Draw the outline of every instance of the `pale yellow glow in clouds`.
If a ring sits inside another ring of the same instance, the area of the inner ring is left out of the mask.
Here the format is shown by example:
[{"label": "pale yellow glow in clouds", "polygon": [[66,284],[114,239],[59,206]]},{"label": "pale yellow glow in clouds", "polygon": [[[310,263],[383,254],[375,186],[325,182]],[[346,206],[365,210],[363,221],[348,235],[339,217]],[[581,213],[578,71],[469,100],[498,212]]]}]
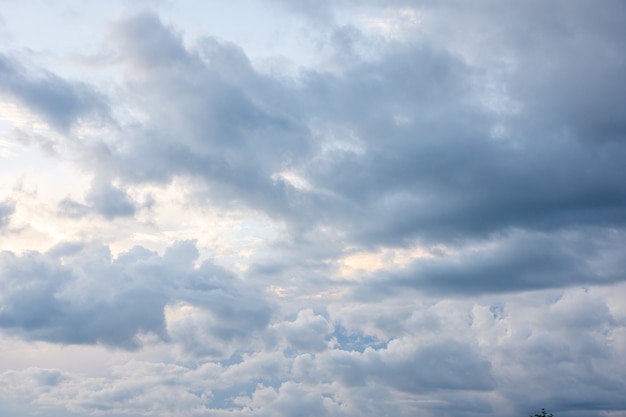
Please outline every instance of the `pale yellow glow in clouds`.
[{"label": "pale yellow glow in clouds", "polygon": [[338,261],[340,277],[344,279],[358,280],[362,279],[362,274],[369,274],[381,270],[388,270],[401,269],[407,267],[410,263],[419,258],[430,258],[434,257],[432,251],[419,247],[411,248],[383,248],[376,251],[351,253]]},{"label": "pale yellow glow in clouds", "polygon": [[361,20],[365,28],[378,34],[390,39],[399,39],[403,38],[406,31],[413,29],[421,23],[417,12],[410,8],[389,8],[383,17],[363,17]]}]

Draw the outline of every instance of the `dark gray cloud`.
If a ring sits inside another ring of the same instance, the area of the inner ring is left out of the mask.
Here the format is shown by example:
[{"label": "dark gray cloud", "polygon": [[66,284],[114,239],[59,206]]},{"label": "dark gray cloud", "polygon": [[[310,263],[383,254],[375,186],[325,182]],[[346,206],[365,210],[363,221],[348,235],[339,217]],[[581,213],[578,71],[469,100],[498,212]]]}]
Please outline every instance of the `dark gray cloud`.
[{"label": "dark gray cloud", "polygon": [[91,185],[84,198],[86,205],[74,200],[68,196],[61,200],[58,205],[59,213],[64,216],[75,218],[83,217],[92,213],[100,215],[109,220],[121,217],[133,217],[138,209],[144,207],[150,207],[153,203],[152,197],[148,196],[142,204],[133,200],[124,189],[124,187],[114,185],[110,179],[98,177],[95,177],[92,181]]},{"label": "dark gray cloud", "polygon": [[[163,307],[167,300],[156,282],[138,281],[130,270],[122,271],[110,262],[110,255],[107,248],[97,249],[90,254],[73,247],[57,248],[53,254],[30,253],[20,257],[6,252],[2,254],[2,312],[0,316],[0,326],[30,339],[72,344],[99,343],[128,348],[138,347],[135,337],[138,332],[153,332],[164,338]],[[75,269],[63,266],[60,258],[72,260],[78,254],[86,256]]]},{"label": "dark gray cloud", "polygon": [[128,59],[135,65],[147,71],[158,71],[162,68],[169,68],[176,67],[180,64],[184,66],[190,59],[189,54],[182,44],[182,37],[172,28],[165,28],[158,16],[152,13],[146,12],[118,22],[111,29],[112,36],[124,45],[124,58]]},{"label": "dark gray cloud", "polygon": [[63,132],[67,132],[77,121],[94,115],[106,119],[108,112],[107,98],[91,86],[83,83],[69,81],[51,72],[31,66],[26,66],[10,55],[0,53],[0,72],[3,82],[0,88],[0,93],[6,94],[14,98],[31,111],[40,116],[53,127]]},{"label": "dark gray cloud", "polygon": [[[356,52],[351,63],[339,71],[305,70],[296,84],[257,73],[239,47],[207,37],[187,47],[178,32],[148,13],[120,21],[112,30],[131,72],[127,87],[147,118],[124,128],[117,140],[86,149],[84,156],[100,174],[114,172],[126,183],[168,183],[178,175],[195,178],[194,198],[225,206],[241,204],[287,222],[293,235],[289,245],[315,263],[315,255],[305,249],[315,245],[336,249],[319,260],[338,256],[342,245],[329,243],[341,234],[343,242],[358,246],[466,245],[474,239],[499,239],[514,229],[559,236],[548,246],[530,251],[525,246],[504,254],[486,251],[484,260],[469,260],[461,267],[448,261],[418,262],[416,275],[423,289],[450,285],[450,292],[508,291],[588,283],[608,283],[620,279],[614,272],[602,277],[579,265],[588,250],[559,241],[566,231],[622,228],[626,219],[626,177],[619,175],[626,153],[625,142],[619,139],[620,126],[607,120],[621,120],[622,94],[605,94],[611,84],[619,84],[621,40],[614,36],[615,25],[590,24],[586,18],[587,9],[558,4],[551,13],[566,13],[570,20],[561,31],[542,26],[536,30],[551,43],[549,48],[512,27],[508,40],[492,39],[497,52],[506,43],[513,70],[492,56],[473,62],[440,38],[386,42],[373,58],[360,58]],[[133,205],[123,191],[109,186],[93,187],[90,197],[93,208],[108,217],[133,214]],[[488,12],[479,7],[460,20],[490,39],[500,32],[497,16],[510,21],[512,10],[496,8]],[[584,56],[602,41],[602,55],[591,60],[602,73],[584,69],[568,76],[580,58],[574,51],[579,46]],[[253,266],[252,271],[299,268],[296,264],[273,260]],[[281,176],[284,171],[301,176],[307,184],[300,186]],[[350,43],[367,42],[367,38],[351,27]],[[345,37],[335,36],[329,42],[345,50]],[[587,117],[570,109],[577,102],[590,113]],[[535,9],[529,7],[514,11],[530,19]],[[578,34],[581,44],[572,49],[570,34]],[[502,92],[490,90],[494,82],[502,85]],[[611,19],[601,11],[592,19]],[[324,229],[339,232],[326,235],[315,231]],[[594,114],[610,114],[609,119],[598,119]],[[436,12],[456,16],[454,9]],[[571,96],[583,84],[587,90]],[[413,279],[394,277],[405,283]]]},{"label": "dark gray cloud", "polygon": [[132,201],[125,191],[119,188],[114,187],[109,181],[101,179],[95,179],[86,198],[87,201],[96,212],[109,219],[122,216],[132,216],[135,212],[135,207]]},{"label": "dark gray cloud", "polygon": [[[207,187],[199,186],[199,194],[208,193],[216,204],[240,202],[278,216],[286,211],[288,198],[285,186],[273,178],[273,174],[298,162],[311,146],[307,128],[298,118],[296,101],[285,87],[275,80],[257,73],[239,47],[210,38],[201,39],[193,49],[186,49],[172,28],[164,26],[155,15],[143,14],[118,23],[113,29],[114,36],[121,45],[123,62],[128,64],[132,74],[129,80],[129,93],[147,116],[146,122],[126,125],[114,145],[93,146],[84,157],[97,162],[96,168],[103,172],[115,172],[128,182],[168,182],[176,176],[188,176],[201,180]],[[149,42],[145,39],[162,39],[162,42]],[[152,33],[150,37],[145,36],[144,31]]]},{"label": "dark gray cloud", "polygon": [[153,334],[164,340],[169,340],[165,320],[165,306],[171,302],[184,302],[204,309],[216,319],[208,333],[219,339],[244,338],[255,330],[263,328],[269,320],[270,308],[261,298],[246,301],[249,296],[237,286],[242,284],[230,273],[207,262],[197,268],[193,267],[199,253],[192,242],[183,242],[169,248],[162,257],[139,246],[112,259],[108,248],[100,246],[86,247],[81,244],[67,244],[56,247],[46,253],[32,252],[19,256],[9,252],[3,252],[0,261],[2,265],[0,327],[31,340],[42,340],[66,344],[101,344],[129,349],[139,348],[141,334]]},{"label": "dark gray cloud", "polygon": [[355,290],[359,296],[372,297],[379,296],[387,291],[388,295],[407,287],[433,294],[461,295],[495,293],[566,287],[581,285],[608,285],[626,280],[623,270],[626,265],[624,258],[618,249],[624,245],[624,235],[593,229],[584,229],[579,231],[553,235],[539,234],[528,235],[513,233],[510,237],[498,240],[496,245],[485,242],[487,247],[465,250],[459,254],[437,255],[433,258],[417,259],[403,271],[382,273],[383,277],[374,280],[371,287],[360,287]]},{"label": "dark gray cloud", "polygon": [[[319,226],[341,229],[353,245],[407,245],[416,241],[450,242],[475,236],[483,238],[511,227],[536,230],[557,230],[584,225],[623,227],[626,181],[618,174],[626,152],[623,139],[624,95],[619,81],[624,68],[623,47],[616,16],[624,15],[623,4],[609,1],[608,9],[590,8],[579,2],[552,4],[549,18],[536,19],[538,4],[490,9],[484,4],[433,8],[424,2],[395,2],[458,19],[458,24],[483,36],[494,48],[493,54],[481,53],[482,61],[471,60],[450,45],[457,33],[446,38],[436,31],[420,40],[390,41],[382,45],[374,58],[362,59],[356,53],[348,66],[338,71],[307,70],[296,84],[257,73],[239,47],[207,37],[188,47],[177,30],[163,24],[155,14],[144,13],[119,22],[111,28],[112,37],[119,43],[121,61],[129,65],[128,91],[147,119],[124,127],[117,140],[95,145],[81,155],[99,172],[116,172],[127,182],[169,182],[174,176],[191,176],[201,181],[196,192],[219,204],[240,203],[289,221],[296,233]],[[59,126],[67,126],[84,112],[102,111],[102,100],[85,85],[75,85],[50,73],[30,79],[11,58],[3,57],[3,69],[11,81],[4,89],[30,103],[56,103],[53,110],[41,110]],[[91,196],[93,208],[108,217],[133,214],[133,206],[121,190],[99,188]],[[309,182],[313,189],[299,188],[277,174],[293,170]],[[515,103],[515,112],[483,107],[483,101]],[[350,44],[368,42],[355,27],[351,28]],[[331,45],[345,51],[346,36],[329,37]],[[499,85],[503,96],[493,97],[489,82]],[[338,35],[347,29],[330,27]],[[505,31],[498,21],[510,24]],[[506,49],[503,59],[495,56]]]},{"label": "dark gray cloud", "polygon": [[[348,126],[362,142],[364,153],[345,152],[336,154],[307,170],[313,183],[343,197],[352,204],[325,208],[340,226],[348,229],[361,242],[396,244],[417,238],[440,241],[469,236],[483,236],[512,226],[542,230],[575,226],[583,224],[623,225],[625,197],[623,176],[617,175],[625,150],[623,141],[614,142],[600,130],[592,129],[598,137],[593,138],[571,131],[563,132],[563,120],[544,120],[549,125],[537,130],[534,102],[524,102],[534,113],[515,116],[511,140],[498,140],[489,132],[499,119],[477,107],[470,98],[480,94],[472,79],[483,69],[473,68],[445,52],[410,46],[399,46],[374,64],[366,63],[353,69],[342,78],[314,75],[308,94],[317,99],[316,113],[327,110],[333,123]],[[607,110],[612,112],[620,103],[616,96]],[[394,122],[395,113],[408,119],[403,123]],[[602,103],[594,103],[597,113],[601,113]],[[571,122],[582,123],[581,117],[573,117]]]},{"label": "dark gray cloud", "polygon": [[[88,159],[98,159],[98,170],[119,173],[126,182],[167,182],[179,174],[201,180],[196,192],[219,204],[241,203],[290,222],[295,233],[327,226],[344,231],[353,245],[406,245],[416,241],[445,242],[490,235],[512,227],[533,230],[559,230],[583,225],[623,227],[626,198],[624,176],[618,175],[626,150],[620,137],[623,102],[618,83],[624,62],[618,38],[599,25],[567,23],[566,34],[578,34],[581,44],[571,45],[571,37],[542,28],[541,35],[550,39],[550,47],[534,41],[527,45],[518,33],[511,35],[508,53],[515,61],[515,69],[508,71],[499,61],[472,62],[437,39],[411,42],[389,41],[374,59],[355,58],[340,74],[308,69],[296,85],[257,73],[237,46],[207,38],[188,48],[174,29],[164,26],[155,15],[143,14],[118,23],[112,32],[123,45],[123,58],[135,71],[129,86],[148,118],[144,123],[125,128],[117,144],[93,148]],[[516,102],[519,109],[511,114],[480,104],[492,100]],[[560,4],[552,13],[567,12],[572,22],[586,22],[588,9],[577,11]],[[277,174],[293,171],[308,181],[311,188],[298,188]],[[584,58],[598,69],[582,69],[578,62],[602,40],[602,55]],[[494,97],[487,84],[496,77],[507,97]],[[511,11],[495,8],[488,19],[501,14],[509,20]],[[490,21],[483,34],[493,36],[499,29]],[[331,43],[344,45],[343,37],[331,37]],[[352,36],[352,42],[366,42],[366,37]],[[530,7],[518,12],[530,16],[534,10]],[[466,21],[474,26],[475,12]]]},{"label": "dark gray cloud", "polygon": [[11,202],[2,202],[0,205],[0,231],[4,230],[8,225],[10,221],[11,216],[15,210],[15,205]]}]

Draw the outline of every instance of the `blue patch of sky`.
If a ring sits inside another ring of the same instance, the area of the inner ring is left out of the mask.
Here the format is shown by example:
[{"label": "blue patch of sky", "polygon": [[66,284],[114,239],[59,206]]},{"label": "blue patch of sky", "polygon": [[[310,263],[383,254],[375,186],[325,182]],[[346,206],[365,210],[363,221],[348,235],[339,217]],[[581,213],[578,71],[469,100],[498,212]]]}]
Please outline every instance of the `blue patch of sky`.
[{"label": "blue patch of sky", "polygon": [[504,307],[500,305],[491,305],[489,309],[494,319],[502,319],[504,316]]},{"label": "blue patch of sky", "polygon": [[348,351],[355,351],[362,352],[369,347],[376,350],[387,348],[388,341],[382,341],[375,337],[364,334],[360,332],[348,332],[343,326],[335,324],[335,331],[331,334],[327,336],[327,341],[335,338],[337,342],[336,349]]},{"label": "blue patch of sky", "polygon": [[[230,366],[239,364],[243,362],[244,360],[243,355],[247,352],[241,351],[235,351],[229,358],[225,360],[220,361],[219,363],[224,366]],[[246,353],[252,353],[252,351],[248,352]]]}]

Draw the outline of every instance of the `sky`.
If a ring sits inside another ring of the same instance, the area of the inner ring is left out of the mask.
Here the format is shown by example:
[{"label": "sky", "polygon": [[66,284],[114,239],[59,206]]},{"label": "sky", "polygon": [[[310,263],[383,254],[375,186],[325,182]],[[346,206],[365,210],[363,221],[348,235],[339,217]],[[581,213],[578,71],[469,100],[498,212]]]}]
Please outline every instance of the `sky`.
[{"label": "sky", "polygon": [[528,416],[544,408],[558,417],[626,417],[626,31],[626,2],[619,0],[588,1],[414,0],[138,0],[0,0],[0,416],[5,417],[182,417],[430,417]]}]

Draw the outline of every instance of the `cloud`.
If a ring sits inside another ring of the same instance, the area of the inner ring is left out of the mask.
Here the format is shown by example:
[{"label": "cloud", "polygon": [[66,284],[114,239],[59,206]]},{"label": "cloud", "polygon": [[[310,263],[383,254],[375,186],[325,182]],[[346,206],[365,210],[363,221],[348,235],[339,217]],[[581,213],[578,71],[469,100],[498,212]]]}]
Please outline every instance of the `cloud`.
[{"label": "cloud", "polygon": [[278,3],[282,7],[303,17],[315,23],[324,24],[332,23],[334,20],[334,15],[333,4],[327,0],[324,0],[316,2],[309,0],[303,0],[289,1],[280,0],[267,3]]},{"label": "cloud", "polygon": [[[589,101],[590,114],[612,114],[619,108],[618,95],[602,94],[624,63],[617,59],[602,67],[606,73],[578,72],[577,78],[557,76],[576,66],[576,57],[559,46],[569,46],[569,37],[551,36],[552,50],[560,52],[550,60],[559,68],[532,73],[536,63],[548,59],[548,51],[535,44],[529,49],[513,38],[509,52],[515,56],[515,69],[507,70],[503,63],[471,60],[436,37],[418,42],[387,41],[374,58],[354,58],[346,68],[334,72],[308,68],[296,84],[257,72],[239,47],[207,37],[188,45],[177,30],[165,25],[154,14],[140,14],[113,25],[112,33],[131,69],[127,85],[134,103],[144,116],[141,121],[125,127],[112,141],[85,149],[86,160],[97,160],[98,173],[116,172],[125,183],[169,182],[178,175],[198,181],[194,195],[220,205],[240,204],[288,222],[295,234],[322,228],[340,230],[351,244],[405,246],[417,241],[452,244],[460,239],[487,238],[512,227],[530,230],[565,230],[582,226],[621,226],[626,198],[624,177],[616,174],[626,153],[623,142],[614,140],[620,126],[596,128],[599,122],[567,109],[570,104]],[[587,83],[584,78],[592,76],[597,89],[566,100],[555,100]],[[133,209],[121,195],[112,199],[120,204],[99,211],[129,215]],[[611,37],[601,61],[607,60],[621,46]],[[508,101],[521,110],[508,112],[496,103]],[[606,35],[595,26],[583,28],[602,37]],[[500,93],[488,86],[495,83],[503,86]],[[353,36],[353,42],[366,42],[366,37]],[[583,32],[587,41],[594,42],[592,33]],[[489,25],[484,31],[490,35],[497,29]],[[552,109],[537,110],[550,101]]]},{"label": "cloud", "polygon": [[512,233],[508,238],[496,240],[497,244],[475,249],[464,250],[458,254],[444,255],[416,260],[406,268],[395,272],[381,273],[384,277],[372,284],[372,288],[358,288],[355,293],[364,295],[370,291],[379,295],[382,289],[396,286],[400,289],[408,287],[431,294],[470,295],[567,287],[579,285],[610,285],[625,279],[622,273],[624,259],[614,248],[620,247],[623,236],[596,229],[584,229],[560,235]]},{"label": "cloud", "polygon": [[401,391],[420,393],[441,389],[456,390],[454,389],[491,390],[495,384],[490,372],[490,362],[479,356],[471,347],[453,340],[440,341],[432,345],[421,345],[412,341],[396,340],[390,342],[387,348],[376,351],[368,347],[363,353],[335,350],[330,358],[324,358],[322,366],[343,383],[349,386],[358,386],[370,383],[377,383],[395,388]]},{"label": "cloud", "polygon": [[138,67],[150,71],[154,71],[160,68],[176,67],[179,63],[183,65],[190,60],[190,56],[182,44],[182,38],[171,28],[165,28],[158,16],[149,12],[144,12],[117,22],[111,29],[111,35],[124,45],[124,58],[128,59]]},{"label": "cloud", "polygon": [[[311,185],[343,198],[348,204],[337,205],[329,198],[319,207],[336,226],[348,231],[355,240],[363,243],[401,245],[416,239],[444,242],[466,237],[483,237],[510,227],[537,229],[566,228],[583,224],[621,224],[624,201],[622,178],[615,175],[623,150],[622,143],[587,143],[588,138],[575,135],[556,137],[551,129],[558,129],[558,124],[538,132],[522,114],[516,121],[515,141],[495,140],[489,132],[498,119],[476,105],[475,97],[481,93],[474,81],[482,69],[473,67],[446,51],[419,47],[399,45],[387,52],[379,61],[358,65],[342,78],[314,73],[308,93],[316,102],[315,113],[328,117],[328,123],[341,125],[359,139],[363,152],[335,151],[303,172]],[[395,121],[399,114],[408,121],[399,124]]]},{"label": "cloud", "polygon": [[141,345],[141,336],[151,334],[164,341],[169,340],[164,311],[169,303],[184,302],[204,309],[215,317],[216,323],[207,332],[218,339],[227,339],[236,335],[243,336],[249,332],[245,325],[259,329],[267,324],[270,308],[259,298],[242,310],[236,308],[241,292],[235,285],[236,278],[222,281],[220,275],[229,273],[206,262],[196,269],[194,265],[199,253],[192,242],[172,246],[162,256],[138,246],[113,259],[107,246],[60,245],[45,253],[33,252],[18,256],[10,252],[2,253],[0,261],[2,265],[2,298],[0,314],[0,328],[31,340],[41,340],[65,344],[100,344],[127,349],[138,349]]},{"label": "cloud", "polygon": [[120,216],[132,216],[135,212],[135,207],[126,192],[113,186],[108,182],[100,180],[95,180],[86,198],[97,212],[107,218],[114,218]]},{"label": "cloud", "polygon": [[[93,181],[83,189],[50,193],[36,179],[28,198],[0,204],[0,231],[16,224],[33,224],[18,233],[22,243],[0,254],[0,365],[0,415],[120,415],[339,416],[372,415],[424,416],[529,415],[543,407],[563,417],[621,415],[626,381],[626,312],[623,301],[626,194],[624,123],[624,3],[609,1],[601,7],[580,1],[541,3],[378,1],[365,2],[273,2],[301,17],[319,56],[290,74],[262,70],[257,51],[247,51],[217,34],[196,36],[188,22],[170,9],[134,14],[110,24],[106,37],[107,66],[94,77],[108,92],[65,76],[60,64],[44,71],[9,53],[0,56],[0,72],[8,81],[0,91],[56,128],[61,145],[52,157],[60,164],[74,164]],[[370,18],[397,14],[402,10],[413,20],[396,37],[372,30]],[[60,244],[37,251],[24,250],[48,227],[44,234]],[[13,183],[36,175],[8,167]],[[86,369],[66,362],[75,356],[94,359]],[[94,115],[102,123],[91,130],[75,128]],[[19,150],[15,158],[28,157],[29,150]]]},{"label": "cloud", "polygon": [[[623,361],[620,348],[625,341],[624,318],[611,308],[604,308],[606,289],[588,290],[575,289],[562,292],[538,292],[509,297],[503,302],[496,299],[429,301],[420,306],[409,302],[414,296],[398,297],[394,303],[412,309],[413,317],[404,318],[396,311],[391,313],[406,332],[382,347],[357,350],[282,351],[271,348],[265,351],[253,341],[239,341],[246,347],[256,346],[257,351],[238,355],[223,361],[168,363],[134,360],[123,362],[91,377],[49,368],[29,369],[0,373],[0,398],[30,400],[54,409],[67,408],[76,415],[98,412],[107,415],[142,413],[153,415],[181,412],[214,413],[226,412],[237,415],[293,415],[294,409],[303,415],[331,415],[348,416],[374,412],[396,411],[398,415],[409,416],[421,411],[424,415],[489,413],[504,409],[506,415],[518,415],[532,408],[533,404],[549,405],[552,410],[573,415],[569,410],[587,410],[590,415],[600,416],[597,407],[619,409],[625,376],[615,366]],[[276,324],[284,324],[282,335],[288,335],[294,322],[314,322],[319,316],[305,311],[294,321],[284,317],[275,317]],[[381,305],[359,303],[359,316],[380,312]],[[419,315],[437,317],[437,325],[429,328],[417,326]],[[344,320],[348,314],[332,314],[326,321]],[[591,311],[593,317],[582,322],[575,317],[587,317]],[[527,381],[534,381],[531,386],[521,389]],[[128,255],[135,260],[145,255]]]},{"label": "cloud", "polygon": [[311,309],[300,311],[293,322],[283,322],[274,327],[276,333],[286,338],[289,347],[298,351],[309,351],[313,352],[326,350],[329,346],[327,336],[333,332],[333,326],[323,316],[315,314]]},{"label": "cloud", "polygon": [[6,54],[0,54],[0,73],[5,81],[0,88],[0,92],[11,97],[31,111],[36,114],[53,127],[62,132],[66,132],[82,119],[94,116],[105,118],[108,112],[108,104],[105,96],[88,84],[69,81],[51,72],[32,66],[26,67],[15,58]]},{"label": "cloud", "polygon": [[[207,193],[217,204],[239,202],[279,215],[287,197],[285,186],[273,179],[274,174],[296,163],[310,146],[308,131],[297,119],[297,105],[280,83],[255,71],[241,49],[235,45],[205,37],[191,48],[187,48],[171,28],[164,26],[154,14],[143,14],[120,22],[112,28],[113,37],[122,49],[122,62],[128,63],[131,71],[128,81],[131,102],[146,116],[143,123],[131,123],[106,143],[92,145],[83,150],[86,160],[98,160],[97,168],[100,173],[116,172],[123,181],[130,183],[167,183],[177,176],[191,177],[207,185],[198,187],[200,193]],[[145,39],[164,39],[154,43]]]},{"label": "cloud", "polygon": [[61,257],[72,259],[77,253],[63,253],[65,248],[58,248],[55,254],[32,253],[21,256],[6,252],[2,254],[3,276],[2,284],[3,290],[2,303],[3,307],[0,317],[0,326],[30,339],[70,344],[99,343],[127,348],[136,348],[138,343],[135,337],[139,332],[152,332],[164,338],[163,308],[167,299],[157,287],[153,287],[149,281],[145,283],[132,278],[132,272],[119,270],[116,264],[111,264],[110,255],[107,248],[98,249],[82,254],[86,257],[74,268],[66,268],[61,261]]},{"label": "cloud", "polygon": [[6,229],[10,222],[10,218],[14,211],[15,211],[15,207],[13,203],[9,202],[0,203],[0,230]]}]

